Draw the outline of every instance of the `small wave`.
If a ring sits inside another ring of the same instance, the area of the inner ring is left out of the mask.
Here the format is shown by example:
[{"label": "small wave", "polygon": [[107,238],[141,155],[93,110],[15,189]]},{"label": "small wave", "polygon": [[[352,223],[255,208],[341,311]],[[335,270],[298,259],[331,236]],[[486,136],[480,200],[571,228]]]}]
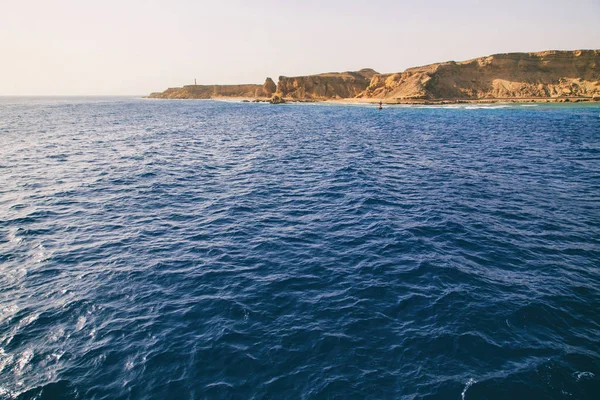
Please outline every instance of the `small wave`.
[{"label": "small wave", "polygon": [[17,244],[22,243],[20,242],[24,239],[21,237],[17,236],[17,232],[19,232],[19,231],[18,227],[17,229],[11,229],[8,234],[8,236],[9,242]]},{"label": "small wave", "polygon": [[34,254],[33,259],[38,263],[42,263],[48,261],[52,256],[52,252],[47,252],[45,247],[43,244],[39,244],[37,248],[40,249]]},{"label": "small wave", "polygon": [[17,364],[15,368],[15,372],[18,374],[22,373],[23,371],[34,357],[34,351],[31,349],[26,349],[21,355],[21,356],[17,362]]},{"label": "small wave", "polygon": [[232,98],[214,98],[210,100],[212,101],[224,103],[247,103],[252,102],[247,99],[238,98],[240,99]]},{"label": "small wave", "polygon": [[9,210],[14,211],[16,211],[24,209],[30,206],[27,204],[21,203],[17,203],[12,205],[9,207]]},{"label": "small wave", "polygon": [[461,396],[462,400],[465,400],[466,398],[466,394],[468,390],[473,384],[477,383],[478,382],[471,378],[466,384],[461,394]]},{"label": "small wave", "polygon": [[410,106],[410,107],[428,109],[463,109],[464,107],[465,106],[457,105],[418,105],[414,106]]},{"label": "small wave", "polygon": [[83,329],[84,326],[87,320],[85,316],[79,316],[75,328],[77,332]]},{"label": "small wave", "polygon": [[509,105],[472,105],[468,106],[463,107],[468,110],[481,109],[502,109],[512,107]]},{"label": "small wave", "polygon": [[15,399],[18,395],[19,394],[8,389],[3,386],[0,386],[0,398],[13,399]]},{"label": "small wave", "polygon": [[13,316],[19,311],[19,307],[14,304],[10,304],[1,308],[0,309],[0,321],[7,319]]},{"label": "small wave", "polygon": [[[4,368],[12,362],[13,358],[14,358],[12,354],[6,353],[4,349],[0,347],[0,372],[1,374],[4,369]],[[0,391],[0,395],[2,394]]]},{"label": "small wave", "polygon": [[29,325],[34,322],[39,318],[40,314],[38,313],[34,313],[21,320],[18,326],[18,329],[20,329]]},{"label": "small wave", "polygon": [[50,341],[52,342],[56,342],[60,339],[65,336],[65,331],[63,327],[59,328],[50,332],[49,337]]},{"label": "small wave", "polygon": [[577,382],[581,381],[582,380],[593,379],[595,376],[595,374],[591,372],[587,371],[581,372],[578,371],[573,374]]}]

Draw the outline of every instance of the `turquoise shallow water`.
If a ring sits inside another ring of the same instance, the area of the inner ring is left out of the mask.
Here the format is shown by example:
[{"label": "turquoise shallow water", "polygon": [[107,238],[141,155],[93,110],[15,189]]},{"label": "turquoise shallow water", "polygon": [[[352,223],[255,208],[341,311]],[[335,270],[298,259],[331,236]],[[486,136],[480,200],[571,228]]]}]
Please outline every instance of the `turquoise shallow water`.
[{"label": "turquoise shallow water", "polygon": [[380,111],[369,106],[244,104],[207,101],[170,101],[116,98],[1,98],[0,103],[0,398],[37,399],[193,398],[202,399],[391,399],[596,399],[600,389],[600,106],[512,105],[436,107],[389,107]]}]

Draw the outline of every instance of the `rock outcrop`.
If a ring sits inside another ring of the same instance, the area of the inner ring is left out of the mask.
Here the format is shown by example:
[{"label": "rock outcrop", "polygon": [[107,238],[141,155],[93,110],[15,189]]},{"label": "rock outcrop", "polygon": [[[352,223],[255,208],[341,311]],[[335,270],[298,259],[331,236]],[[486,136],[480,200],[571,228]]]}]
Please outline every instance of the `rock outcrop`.
[{"label": "rock outcrop", "polygon": [[285,100],[281,97],[279,95],[275,95],[268,101],[272,104],[284,104],[285,102]]},{"label": "rock outcrop", "polygon": [[276,92],[277,88],[277,87],[273,80],[269,77],[267,77],[263,85],[262,89],[261,96],[255,96],[258,97],[270,97]]},{"label": "rock outcrop", "polygon": [[447,62],[409,69],[401,73],[375,75],[366,90],[356,97],[368,99],[380,99],[401,101],[420,100],[462,99],[466,100],[577,97],[592,97],[600,92],[600,50],[579,50],[577,51],[548,51],[536,53],[521,53],[499,54],[462,62]]},{"label": "rock outcrop", "polygon": [[363,69],[355,72],[327,73],[316,75],[293,77],[280,76],[277,88],[277,93],[281,96],[287,98],[305,100],[316,100],[354,98],[366,90],[370,83],[372,78],[377,72],[371,69]]},{"label": "rock outcrop", "polygon": [[231,85],[190,85],[179,88],[170,88],[163,92],[153,93],[148,97],[152,98],[173,99],[206,99],[227,97],[250,98],[261,97],[270,98],[275,91],[275,85],[271,78],[267,78],[264,85],[253,84]]}]

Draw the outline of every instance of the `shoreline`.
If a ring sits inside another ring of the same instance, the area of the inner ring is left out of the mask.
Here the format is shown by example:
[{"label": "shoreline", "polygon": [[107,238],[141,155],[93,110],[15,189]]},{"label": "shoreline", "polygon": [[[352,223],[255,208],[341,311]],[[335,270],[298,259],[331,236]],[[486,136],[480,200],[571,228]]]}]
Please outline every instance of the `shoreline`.
[{"label": "shoreline", "polygon": [[496,98],[474,99],[455,98],[451,99],[377,99],[373,98],[343,99],[338,99],[324,100],[324,102],[341,103],[353,103],[378,104],[381,100],[382,104],[393,105],[443,105],[466,104],[477,104],[518,103],[582,103],[580,102],[600,103],[600,98],[586,97],[574,97],[547,97],[543,98],[539,97],[521,98]]},{"label": "shoreline", "polygon": [[[302,99],[294,98],[282,98],[287,103],[320,103],[343,104],[357,104],[372,105],[381,102],[385,105],[445,105],[468,104],[510,104],[533,103],[549,104],[558,103],[596,103],[600,104],[600,98],[588,97],[550,97],[546,98],[532,97],[530,98],[497,98],[475,99],[464,99],[460,98],[452,99],[393,99],[359,98],[327,99],[320,99],[306,98]],[[189,98],[172,99],[143,96],[142,98],[148,99],[169,100],[208,100],[228,102],[259,103],[269,103],[272,98],[258,97],[260,98],[231,96],[229,97],[215,97],[199,99]]]}]

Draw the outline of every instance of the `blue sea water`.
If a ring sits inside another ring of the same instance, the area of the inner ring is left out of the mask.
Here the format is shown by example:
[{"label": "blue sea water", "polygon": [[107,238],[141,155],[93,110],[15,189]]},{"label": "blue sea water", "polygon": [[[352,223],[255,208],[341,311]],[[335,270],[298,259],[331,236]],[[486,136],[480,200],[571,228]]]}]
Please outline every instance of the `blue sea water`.
[{"label": "blue sea water", "polygon": [[208,101],[172,101],[117,98],[0,98],[0,399],[598,399],[600,390],[600,105],[515,105],[432,107],[389,107],[291,104],[279,106]]}]

